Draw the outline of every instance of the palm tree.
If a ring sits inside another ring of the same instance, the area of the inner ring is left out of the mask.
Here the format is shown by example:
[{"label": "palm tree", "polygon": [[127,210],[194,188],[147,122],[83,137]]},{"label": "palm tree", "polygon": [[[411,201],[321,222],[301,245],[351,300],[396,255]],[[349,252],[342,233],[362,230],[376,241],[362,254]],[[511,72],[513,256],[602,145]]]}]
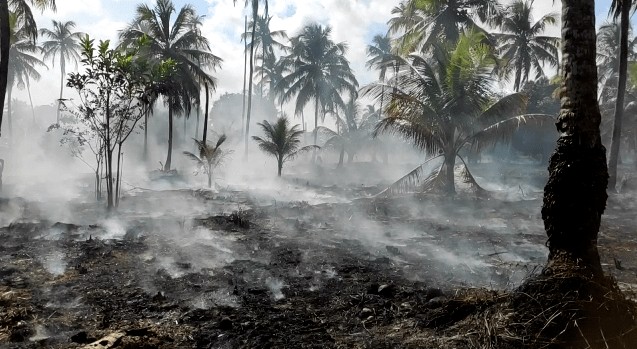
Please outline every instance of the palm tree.
[{"label": "palm tree", "polygon": [[495,25],[501,20],[502,8],[498,0],[404,0],[391,11],[396,16],[389,20],[390,33],[400,34],[397,43],[397,49],[399,53],[407,54],[419,50],[426,50],[434,46],[432,45],[441,40],[455,43],[460,37],[463,31],[469,29],[478,29],[486,34],[486,30],[479,27],[478,22]]},{"label": "palm tree", "polygon": [[12,134],[12,123],[11,115],[12,109],[11,105],[12,101],[12,91],[14,85],[21,89],[23,89],[28,86],[30,79],[38,80],[42,77],[35,67],[46,67],[43,61],[34,55],[40,52],[40,47],[34,44],[28,31],[24,23],[20,23],[16,13],[10,14],[11,28],[11,41],[9,67],[7,90],[7,110],[9,133]]},{"label": "palm tree", "polygon": [[374,126],[378,122],[377,113],[369,113],[369,108],[367,113],[361,113],[361,108],[355,97],[347,102],[342,114],[344,118],[337,116],[337,126],[338,124],[341,132],[337,132],[325,127],[319,127],[319,130],[328,137],[322,148],[334,148],[340,150],[338,168],[343,166],[344,155],[346,152],[348,156],[347,163],[351,163],[358,152],[366,146],[370,148],[373,146],[371,134]]},{"label": "palm tree", "polygon": [[10,49],[11,42],[10,35],[11,28],[10,25],[10,8],[24,24],[25,29],[29,34],[34,43],[37,37],[37,28],[29,3],[39,9],[42,10],[49,8],[56,10],[55,0],[25,0],[7,0],[5,1],[0,1],[0,137],[1,135],[1,130],[5,100],[5,96],[7,91]]},{"label": "palm tree", "polygon": [[77,69],[77,62],[81,59],[79,53],[81,49],[80,43],[83,33],[73,31],[76,25],[74,21],[60,22],[53,19],[53,29],[51,30],[44,28],[40,30],[40,34],[51,39],[42,43],[42,48],[44,55],[44,60],[51,60],[55,66],[55,60],[59,55],[59,61],[61,74],[60,85],[60,93],[58,102],[57,119],[59,123],[61,104],[62,106],[63,91],[66,69],[66,62],[69,61],[74,63]]},{"label": "palm tree", "polygon": [[278,176],[280,177],[282,173],[283,164],[303,152],[313,149],[320,149],[320,147],[313,145],[300,147],[300,138],[303,133],[298,124],[290,127],[288,117],[284,116],[278,119],[276,123],[271,124],[266,120],[257,124],[261,127],[264,134],[264,138],[256,136],[251,137],[258,143],[260,149],[269,155],[274,156],[277,161]]},{"label": "palm tree", "polygon": [[221,135],[214,146],[203,142],[204,141],[195,139],[199,152],[199,156],[189,152],[185,151],[183,153],[196,162],[199,167],[202,167],[208,178],[208,188],[211,188],[212,185],[213,169],[219,166],[223,161],[228,152],[221,149],[221,145],[225,142],[227,138],[225,135]]},{"label": "palm tree", "polygon": [[[347,46],[343,43],[334,43],[331,39],[331,26],[323,27],[317,24],[311,24],[304,27],[300,34],[291,39],[291,54],[285,59],[293,65],[292,72],[283,78],[277,90],[282,91],[281,100],[286,102],[296,95],[295,114],[301,114],[306,105],[314,99],[315,131],[318,127],[319,112],[321,111],[324,119],[327,111],[333,111],[339,108],[343,108],[345,104],[340,93],[347,92],[351,99],[357,92],[358,83],[345,56]],[[317,133],[314,131],[314,144],[317,140]]]},{"label": "palm tree", "polygon": [[[161,93],[165,98],[165,102],[168,107],[169,128],[167,157],[164,166],[164,171],[169,171],[171,167],[173,135],[173,114],[188,114],[194,101],[198,104],[201,82],[207,85],[214,90],[216,86],[216,80],[205,71],[206,68],[214,69],[220,65],[221,59],[210,52],[210,46],[208,41],[200,32],[200,19],[191,5],[185,5],[177,12],[171,0],[158,0],[155,7],[151,8],[145,4],[138,5],[136,11],[136,17],[130,25],[119,34],[124,47],[136,45],[141,41],[148,41],[149,56],[159,59],[172,59],[176,65],[176,73],[165,83],[166,89]],[[174,15],[174,22],[170,21]]]},{"label": "palm tree", "polygon": [[[397,91],[393,93],[386,111],[388,115],[376,125],[375,134],[389,132],[403,136],[432,157],[442,157],[443,161],[438,169],[426,179],[421,190],[426,191],[440,191],[450,194],[455,193],[454,174],[456,159],[463,148],[469,145],[479,150],[486,146],[508,138],[521,124],[551,119],[548,115],[518,115],[526,108],[526,96],[516,93],[500,98],[492,92],[494,77],[490,72],[495,63],[490,46],[484,44],[484,34],[471,30],[460,37],[454,49],[448,50],[434,62],[422,54],[413,55],[401,61],[399,74],[393,78],[398,81]],[[420,166],[390,187],[385,193],[403,192],[418,184],[425,170],[424,166]],[[482,190],[473,179],[464,160],[460,157],[464,165],[463,180],[478,191]],[[384,85],[376,84],[366,88],[362,91],[378,98]]]},{"label": "palm tree", "polygon": [[[273,70],[276,60],[275,49],[283,51],[289,50],[287,45],[283,42],[288,40],[287,34],[284,30],[270,31],[270,22],[272,17],[258,16],[256,22],[251,21],[248,27],[248,31],[242,34],[242,39],[246,41],[248,36],[254,29],[255,33],[254,40],[247,43],[251,51],[254,44],[255,50],[260,52],[254,59],[261,61],[261,64],[255,68],[257,73],[261,73],[260,85],[261,91],[261,96],[263,97],[264,90],[265,74],[266,70]],[[267,65],[267,69],[262,69]],[[256,23],[256,28],[254,28]]]},{"label": "palm tree", "polygon": [[550,160],[548,182],[545,187],[542,216],[548,238],[547,245],[549,249],[549,267],[566,262],[580,270],[585,270],[597,275],[602,275],[602,269],[597,248],[597,241],[601,218],[606,206],[608,177],[605,147],[602,145],[599,128],[601,116],[597,100],[597,82],[595,16],[595,0],[562,0],[562,52],[563,60],[560,72],[562,79],[562,87],[560,91],[561,109],[556,125],[560,135],[556,149]]},{"label": "palm tree", "polygon": [[[374,69],[378,70],[380,83],[385,84],[386,74],[388,67],[396,62],[391,51],[391,39],[388,34],[384,35],[376,35],[372,40],[372,44],[367,46],[367,55],[369,58],[366,63],[367,69]],[[379,110],[381,114],[382,114],[385,91],[383,86],[381,93]],[[394,72],[399,68],[394,67]]]},{"label": "palm tree", "polygon": [[546,63],[555,68],[558,64],[558,54],[559,38],[555,37],[542,35],[548,25],[557,24],[558,14],[550,13],[545,15],[533,23],[532,11],[533,0],[515,0],[507,9],[501,25],[502,33],[495,34],[499,43],[498,48],[499,53],[505,63],[504,69],[507,74],[513,73],[515,77],[514,86],[515,91],[519,91],[523,84],[527,82],[532,71],[536,72],[535,79],[545,76],[543,66]]},{"label": "palm tree", "polygon": [[[254,72],[254,54],[255,48],[253,44],[250,49],[250,57],[249,55],[250,63],[248,89],[248,98],[246,120],[245,139],[244,137],[245,147],[245,155],[247,158],[248,152],[248,148],[249,130],[252,105],[253,76]],[[251,3],[252,13],[252,22],[256,23],[258,18],[259,0],[245,0],[245,8]],[[256,32],[256,26],[252,26],[251,42],[255,42]],[[265,0],[265,12],[264,16],[267,17],[269,12],[268,7],[268,0]],[[232,0],[236,4],[237,0]]]},{"label": "palm tree", "polygon": [[633,0],[613,0],[610,11],[616,21],[619,16],[621,29],[620,40],[619,64],[618,69],[617,96],[615,104],[615,109],[613,121],[613,128],[608,168],[609,174],[609,180],[608,185],[611,191],[616,192],[617,174],[617,169],[621,139],[621,133],[623,114],[625,106],[625,92],[627,80],[628,60],[629,52],[633,52],[631,47],[629,51],[630,19],[630,12],[633,5]]}]

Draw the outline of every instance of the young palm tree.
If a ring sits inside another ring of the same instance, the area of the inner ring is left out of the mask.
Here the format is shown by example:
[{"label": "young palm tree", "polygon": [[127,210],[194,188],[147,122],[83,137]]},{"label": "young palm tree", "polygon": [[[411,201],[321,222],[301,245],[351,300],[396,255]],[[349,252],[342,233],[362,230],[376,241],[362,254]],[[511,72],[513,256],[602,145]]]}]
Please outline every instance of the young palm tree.
[{"label": "young palm tree", "polygon": [[189,152],[185,151],[183,153],[196,162],[199,167],[202,167],[208,178],[208,188],[212,187],[213,170],[219,166],[230,152],[221,149],[221,145],[225,142],[227,138],[225,135],[221,135],[214,146],[206,143],[201,140],[195,139],[199,152],[199,156]]},{"label": "young palm tree", "polygon": [[[41,76],[36,67],[47,67],[42,60],[35,56],[41,50],[39,46],[35,45],[31,38],[29,31],[25,27],[25,23],[20,23],[16,14],[12,13],[10,16],[11,26],[11,41],[9,67],[7,90],[7,114],[9,133],[12,134],[12,120],[11,116],[12,108],[12,96],[13,86],[17,86],[20,90],[28,86],[30,80],[39,80]],[[21,25],[21,27],[16,26]]]},{"label": "young palm tree", "polygon": [[[534,115],[519,116],[526,106],[526,96],[516,93],[500,98],[493,93],[494,76],[490,73],[495,63],[490,47],[484,43],[484,34],[471,31],[461,36],[453,50],[448,50],[434,61],[423,55],[413,55],[400,63],[401,69],[396,77],[398,88],[393,94],[386,110],[388,115],[376,127],[375,134],[389,132],[401,135],[412,142],[430,156],[443,158],[440,168],[426,179],[421,190],[426,191],[440,191],[451,194],[455,193],[454,174],[456,159],[463,148],[469,144],[478,150],[497,141],[505,140],[521,125],[531,121],[550,120],[550,116]],[[386,194],[407,191],[419,183],[425,169],[420,166],[387,189]],[[481,190],[464,164],[464,181],[471,185],[477,190]],[[382,85],[376,84],[363,90],[377,98],[382,90]],[[437,52],[445,52],[439,47]]]},{"label": "young palm tree", "polygon": [[42,48],[44,56],[44,60],[51,60],[55,66],[55,60],[59,57],[59,61],[61,74],[60,85],[60,91],[58,103],[57,117],[56,119],[59,123],[60,112],[63,95],[63,89],[65,84],[66,64],[67,61],[74,63],[77,69],[77,62],[81,59],[79,53],[81,49],[80,43],[83,33],[73,31],[76,25],[74,21],[60,22],[53,20],[53,30],[44,28],[40,30],[40,34],[51,39],[42,43]]},{"label": "young palm tree", "polygon": [[534,24],[532,14],[533,0],[515,0],[506,10],[501,27],[502,33],[495,34],[499,43],[498,48],[499,53],[505,63],[504,70],[508,74],[513,73],[515,77],[514,84],[515,91],[519,91],[522,86],[527,81],[532,71],[536,73],[535,80],[544,75],[543,64],[547,63],[552,67],[556,67],[558,63],[558,56],[559,38],[542,35],[547,26],[557,24],[558,14],[551,13],[544,15]]},{"label": "young palm tree", "polygon": [[30,4],[41,10],[49,8],[56,10],[55,0],[5,0],[0,2],[0,137],[3,117],[3,113],[7,89],[9,65],[9,52],[11,43],[10,36],[10,8],[24,24],[25,29],[29,34],[33,43],[37,38],[37,27],[29,4]]},{"label": "young palm tree", "polygon": [[325,127],[319,127],[319,131],[328,137],[322,148],[334,148],[339,150],[339,161],[337,168],[343,167],[344,154],[347,153],[348,157],[347,162],[351,164],[355,156],[360,150],[366,147],[373,147],[372,131],[374,126],[378,120],[376,113],[361,113],[361,109],[359,104],[354,97],[348,101],[342,113],[344,118],[337,116],[337,122],[341,132],[337,132]]},{"label": "young palm tree", "polygon": [[[332,111],[338,108],[343,108],[345,104],[341,95],[344,91],[351,97],[357,94],[358,83],[345,56],[347,46],[343,43],[335,43],[330,39],[331,27],[323,27],[317,24],[311,24],[304,27],[299,35],[291,39],[291,54],[285,59],[293,65],[292,72],[283,78],[277,90],[282,91],[281,100],[286,102],[296,95],[295,115],[301,114],[306,105],[314,99],[314,125],[315,131],[318,127],[319,112],[322,111],[323,120],[327,111]],[[314,144],[318,140],[316,131],[314,135]]]},{"label": "young palm tree", "polygon": [[221,59],[210,52],[210,45],[199,29],[201,22],[192,6],[186,5],[177,12],[171,0],[158,0],[155,6],[151,8],[145,4],[138,5],[136,11],[136,17],[130,25],[119,34],[124,46],[136,45],[142,40],[148,40],[149,54],[157,59],[171,59],[175,61],[177,73],[166,84],[166,88],[162,93],[168,106],[169,120],[168,150],[164,170],[167,171],[171,169],[173,135],[173,115],[183,113],[188,114],[194,101],[198,100],[200,93],[200,87],[202,82],[214,90],[217,82],[206,72],[207,68],[214,69],[220,65]]},{"label": "young palm tree", "polygon": [[264,134],[264,138],[256,136],[251,137],[258,143],[260,149],[269,155],[274,156],[277,160],[277,164],[278,176],[280,177],[282,173],[283,164],[303,152],[313,149],[320,149],[320,147],[313,145],[300,147],[301,142],[300,139],[303,131],[299,129],[299,125],[289,126],[289,122],[288,117],[284,116],[278,119],[276,123],[271,124],[266,120],[257,124],[261,127]]},{"label": "young palm tree", "polygon": [[545,187],[542,216],[548,238],[547,245],[549,249],[549,267],[557,263],[565,262],[598,275],[603,273],[597,248],[597,241],[601,218],[606,206],[608,177],[605,147],[602,145],[599,128],[601,116],[597,100],[597,82],[595,16],[595,0],[562,0],[562,52],[563,60],[560,72],[562,78],[561,99],[561,110],[556,124],[560,137],[555,151],[551,158],[549,168],[549,180]]}]

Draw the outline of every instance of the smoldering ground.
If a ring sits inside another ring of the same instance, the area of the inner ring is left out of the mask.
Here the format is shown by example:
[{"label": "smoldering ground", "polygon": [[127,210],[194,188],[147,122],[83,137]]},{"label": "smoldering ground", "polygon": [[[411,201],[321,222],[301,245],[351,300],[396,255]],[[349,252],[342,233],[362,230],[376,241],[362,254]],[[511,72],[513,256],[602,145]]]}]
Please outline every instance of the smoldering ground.
[{"label": "smoldering ground", "polygon": [[[253,143],[248,162],[243,157],[241,139],[228,142],[234,153],[214,174],[215,188],[206,190],[206,180],[180,152],[193,149],[187,140],[175,147],[174,155],[179,177],[157,178],[149,174],[165,154],[155,150],[147,165],[142,159],[140,132],[125,149],[122,198],[117,213],[109,215],[94,199],[91,170],[56,145],[57,156],[43,156],[40,141],[15,142],[4,178],[6,185],[2,205],[0,301],[2,305],[0,340],[18,347],[41,345],[54,348],[77,347],[111,333],[124,331],[126,344],[133,346],[143,343],[166,348],[178,345],[252,347],[268,342],[275,346],[314,343],[325,348],[362,343],[393,345],[402,341],[387,334],[395,331],[422,344],[429,330],[461,323],[465,315],[490,303],[482,298],[462,303],[455,298],[460,287],[496,293],[517,286],[522,278],[538,270],[546,261],[545,237],[539,213],[543,167],[533,164],[499,164],[488,159],[471,167],[478,182],[490,191],[490,197],[411,196],[381,199],[373,196],[417,165],[421,155],[404,150],[389,158],[389,164],[372,161],[372,154],[363,152],[351,163],[337,169],[338,152],[321,151],[321,166],[311,165],[311,153],[285,165],[283,179],[276,178],[276,162],[258,153]],[[633,285],[629,254],[633,243],[624,236],[635,222],[626,214],[635,202],[626,194],[611,202],[600,241],[604,262],[628,291]],[[150,137],[151,144],[161,144],[161,135]]]}]

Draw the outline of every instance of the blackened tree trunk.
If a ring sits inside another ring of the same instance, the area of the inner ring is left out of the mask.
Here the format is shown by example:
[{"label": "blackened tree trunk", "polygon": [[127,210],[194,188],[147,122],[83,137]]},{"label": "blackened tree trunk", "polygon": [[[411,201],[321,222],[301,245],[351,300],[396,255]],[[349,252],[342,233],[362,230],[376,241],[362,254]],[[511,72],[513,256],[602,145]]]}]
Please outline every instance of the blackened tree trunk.
[{"label": "blackened tree trunk", "polygon": [[278,159],[277,160],[277,165],[278,173],[278,177],[281,177],[282,174],[283,160],[282,158]]},{"label": "blackened tree trunk", "polygon": [[4,108],[5,96],[7,89],[8,71],[10,44],[10,28],[9,17],[8,0],[0,0],[0,137],[1,135],[2,119]]},{"label": "blackened tree trunk", "polygon": [[556,125],[560,135],[555,152],[551,157],[549,167],[549,180],[545,187],[542,216],[548,237],[549,259],[548,263],[549,271],[555,265],[565,263],[596,275],[602,274],[599,254],[597,248],[597,241],[601,218],[606,206],[608,177],[605,149],[601,141],[599,127],[601,119],[597,98],[596,38],[595,25],[595,0],[562,0],[562,47],[563,59],[561,72],[562,84],[560,91],[561,109]]},{"label": "blackened tree trunk", "polygon": [[168,117],[169,121],[168,145],[168,150],[166,162],[164,166],[164,171],[170,171],[171,167],[172,150],[173,140],[173,111],[172,100],[169,106],[169,113]]},{"label": "blackened tree trunk", "polygon": [[621,132],[624,109],[625,93],[627,78],[628,50],[628,39],[630,27],[630,13],[632,0],[621,0],[621,17],[620,24],[621,28],[620,41],[620,48],[619,75],[614,116],[614,121],[609,162],[608,166],[609,176],[609,180],[608,187],[612,192],[616,192],[618,159],[621,140]]}]

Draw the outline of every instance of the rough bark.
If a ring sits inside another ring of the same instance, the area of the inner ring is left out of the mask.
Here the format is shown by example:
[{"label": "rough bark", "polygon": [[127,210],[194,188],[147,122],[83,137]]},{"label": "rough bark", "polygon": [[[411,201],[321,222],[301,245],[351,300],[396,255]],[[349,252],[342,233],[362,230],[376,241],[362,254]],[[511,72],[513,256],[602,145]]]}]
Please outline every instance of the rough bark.
[{"label": "rough bark", "polygon": [[551,157],[549,167],[549,180],[545,187],[542,215],[548,239],[549,257],[548,268],[558,263],[567,263],[600,275],[602,271],[597,246],[597,240],[601,217],[606,207],[608,176],[605,149],[601,142],[599,128],[601,117],[597,100],[597,81],[595,15],[594,0],[562,0],[562,43],[563,63],[561,71],[562,85],[560,90],[561,110],[555,126],[560,134],[555,152]]},{"label": "rough bark", "polygon": [[444,157],[444,161],[441,170],[440,176],[442,176],[442,188],[444,192],[450,195],[454,195],[456,193],[455,189],[454,176],[454,172],[456,156],[456,153],[452,151],[446,151]]},{"label": "rough bark", "polygon": [[281,177],[282,173],[283,161],[282,159],[278,159],[277,161],[278,177]]},{"label": "rough bark", "polygon": [[629,34],[631,1],[627,0],[621,0],[621,17],[620,24],[621,28],[620,41],[620,49],[619,76],[617,90],[617,95],[615,107],[613,130],[608,168],[609,174],[609,180],[608,187],[612,192],[616,192],[617,176],[617,171],[621,138],[621,132],[624,109],[625,94],[627,78],[628,52],[628,38]]},{"label": "rough bark", "polygon": [[9,16],[8,1],[2,0],[0,3],[0,138],[1,136],[1,130],[5,99],[5,95],[7,90],[9,54],[10,48],[10,31]]}]

